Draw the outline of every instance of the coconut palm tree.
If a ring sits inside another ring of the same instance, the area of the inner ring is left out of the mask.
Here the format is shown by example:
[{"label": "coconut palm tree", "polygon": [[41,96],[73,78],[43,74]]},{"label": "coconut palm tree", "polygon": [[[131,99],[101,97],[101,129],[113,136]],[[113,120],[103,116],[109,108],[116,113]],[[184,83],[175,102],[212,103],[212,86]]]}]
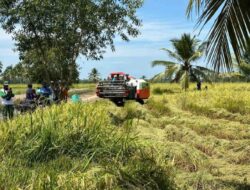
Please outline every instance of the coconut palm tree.
[{"label": "coconut palm tree", "polygon": [[249,37],[250,27],[250,0],[190,0],[187,8],[187,15],[190,17],[192,14],[192,10],[196,10],[196,14],[199,16],[197,26],[204,26],[210,21],[214,19],[214,22],[211,29],[209,33],[208,40],[206,40],[210,42],[207,49],[207,57],[209,62],[213,65],[214,69],[218,71],[225,68],[230,70],[233,66],[233,60],[231,50],[232,49],[239,64],[246,49],[246,41]]},{"label": "coconut palm tree", "polygon": [[152,80],[160,80],[164,79],[169,80],[176,82],[181,82],[182,86],[185,91],[189,86],[189,81],[191,80],[195,81],[200,82],[201,79],[206,81],[211,82],[210,76],[213,72],[205,67],[197,66],[192,65],[191,63],[196,61],[201,58],[206,45],[203,42],[202,44],[197,40],[195,36],[193,37],[189,34],[183,34],[180,39],[172,39],[171,41],[174,51],[167,49],[163,48],[162,50],[166,51],[170,57],[177,61],[177,62],[157,60],[152,62],[152,67],[160,65],[166,67],[165,71],[155,76]]},{"label": "coconut palm tree", "polygon": [[89,74],[89,80],[95,82],[97,82],[100,78],[100,74],[96,68],[93,68]]}]

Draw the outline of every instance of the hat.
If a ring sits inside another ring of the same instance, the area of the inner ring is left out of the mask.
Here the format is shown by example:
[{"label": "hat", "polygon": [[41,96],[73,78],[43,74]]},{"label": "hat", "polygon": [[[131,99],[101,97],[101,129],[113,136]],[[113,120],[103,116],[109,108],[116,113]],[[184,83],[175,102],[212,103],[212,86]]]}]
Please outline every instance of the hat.
[{"label": "hat", "polygon": [[8,81],[4,81],[4,84],[2,85],[7,86],[9,85]]}]

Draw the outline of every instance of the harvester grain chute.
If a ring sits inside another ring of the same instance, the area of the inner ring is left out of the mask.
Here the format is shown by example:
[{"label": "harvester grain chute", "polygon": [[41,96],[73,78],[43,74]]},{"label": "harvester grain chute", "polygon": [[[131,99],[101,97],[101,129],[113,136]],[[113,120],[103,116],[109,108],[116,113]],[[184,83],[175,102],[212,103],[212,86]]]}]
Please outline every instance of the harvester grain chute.
[{"label": "harvester grain chute", "polygon": [[150,88],[149,83],[142,79],[136,79],[122,72],[113,72],[115,73],[111,73],[107,80],[101,81],[98,84],[96,90],[97,97],[109,99],[118,105],[124,105],[125,100],[135,100],[142,104],[144,103],[144,100],[149,98],[150,94]]}]

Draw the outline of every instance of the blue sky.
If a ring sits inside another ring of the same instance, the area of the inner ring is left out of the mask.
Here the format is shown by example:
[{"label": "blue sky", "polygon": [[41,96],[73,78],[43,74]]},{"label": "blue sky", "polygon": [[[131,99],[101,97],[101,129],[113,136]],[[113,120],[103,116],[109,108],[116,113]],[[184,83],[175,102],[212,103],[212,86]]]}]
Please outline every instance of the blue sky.
[{"label": "blue sky", "polygon": [[[109,48],[104,55],[104,59],[97,61],[88,61],[81,56],[77,61],[80,66],[80,79],[87,78],[92,68],[97,68],[102,77],[106,77],[110,72],[117,71],[122,71],[136,77],[140,77],[144,75],[149,78],[164,70],[162,67],[151,68],[151,61],[161,59],[166,60],[170,58],[162,51],[160,51],[160,48],[171,48],[170,39],[178,37],[185,32],[187,33],[198,34],[199,31],[194,30],[195,22],[187,19],[185,15],[185,11],[188,1],[189,0],[145,0],[144,6],[138,10],[138,17],[143,20],[143,25],[140,30],[141,35],[136,38],[131,39],[130,42],[124,42],[119,39],[115,39],[116,52],[112,52]],[[14,43],[9,35],[8,35],[0,28],[0,59],[5,67],[9,65],[15,65],[18,61],[18,52],[14,52]],[[200,34],[199,38],[203,40],[207,31],[206,29]],[[204,65],[203,60],[196,64]]]}]

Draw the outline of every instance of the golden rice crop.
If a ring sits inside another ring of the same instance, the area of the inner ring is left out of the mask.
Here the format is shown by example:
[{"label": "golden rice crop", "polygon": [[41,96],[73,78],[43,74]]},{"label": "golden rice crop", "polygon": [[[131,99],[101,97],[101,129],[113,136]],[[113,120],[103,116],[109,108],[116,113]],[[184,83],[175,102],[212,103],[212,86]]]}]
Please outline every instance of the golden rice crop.
[{"label": "golden rice crop", "polygon": [[[0,123],[0,189],[10,188],[15,189],[120,189],[204,189],[208,190],[221,189],[250,189],[250,159],[249,155],[250,145],[250,83],[216,83],[212,85],[203,83],[202,91],[197,91],[193,83],[188,91],[182,91],[178,84],[152,84],[152,97],[143,105],[131,101],[127,102],[124,107],[117,107],[113,104],[103,100],[91,103],[65,104],[44,109],[38,110],[31,115],[20,116],[11,121]],[[208,89],[203,88],[207,85]]]}]

